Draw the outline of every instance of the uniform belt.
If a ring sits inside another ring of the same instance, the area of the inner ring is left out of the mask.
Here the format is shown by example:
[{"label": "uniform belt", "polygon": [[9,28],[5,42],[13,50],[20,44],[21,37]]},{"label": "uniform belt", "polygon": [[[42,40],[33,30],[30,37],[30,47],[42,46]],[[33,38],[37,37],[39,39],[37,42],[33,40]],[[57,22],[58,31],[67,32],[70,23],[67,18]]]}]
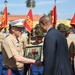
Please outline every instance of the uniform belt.
[{"label": "uniform belt", "polygon": [[3,53],[1,52],[0,52],[1,55]]},{"label": "uniform belt", "polygon": [[22,70],[24,68],[22,67],[19,68],[15,67],[11,67],[4,65],[4,67],[12,70]]}]

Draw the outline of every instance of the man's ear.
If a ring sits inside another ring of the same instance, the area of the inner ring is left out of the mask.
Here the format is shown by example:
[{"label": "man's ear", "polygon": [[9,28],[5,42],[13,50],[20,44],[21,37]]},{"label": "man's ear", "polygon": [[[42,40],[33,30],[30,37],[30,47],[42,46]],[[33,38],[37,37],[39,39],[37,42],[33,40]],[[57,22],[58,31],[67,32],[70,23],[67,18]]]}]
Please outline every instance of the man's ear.
[{"label": "man's ear", "polygon": [[47,25],[47,23],[45,22],[43,22],[43,25]]}]

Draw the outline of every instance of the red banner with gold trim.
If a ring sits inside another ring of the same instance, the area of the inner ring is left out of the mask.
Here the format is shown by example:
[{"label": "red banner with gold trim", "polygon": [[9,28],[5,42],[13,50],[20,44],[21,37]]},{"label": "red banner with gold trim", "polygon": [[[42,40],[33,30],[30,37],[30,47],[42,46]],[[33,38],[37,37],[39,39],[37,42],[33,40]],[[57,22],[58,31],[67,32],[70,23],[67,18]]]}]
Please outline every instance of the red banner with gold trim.
[{"label": "red banner with gold trim", "polygon": [[52,12],[52,23],[55,27],[57,18],[56,15],[57,17],[56,12],[56,5],[54,5]]},{"label": "red banner with gold trim", "polygon": [[32,9],[31,7],[29,11],[25,22],[24,25],[28,32],[31,33],[33,26],[33,17],[32,13]]},{"label": "red banner with gold trim", "polygon": [[75,12],[71,20],[70,25],[75,28]]},{"label": "red banner with gold trim", "polygon": [[70,24],[72,25],[73,23],[75,26],[75,12],[73,16]]},{"label": "red banner with gold trim", "polygon": [[7,20],[8,22],[7,17],[7,7],[5,7],[3,13],[2,17],[1,26],[2,28],[6,26],[7,24]]}]

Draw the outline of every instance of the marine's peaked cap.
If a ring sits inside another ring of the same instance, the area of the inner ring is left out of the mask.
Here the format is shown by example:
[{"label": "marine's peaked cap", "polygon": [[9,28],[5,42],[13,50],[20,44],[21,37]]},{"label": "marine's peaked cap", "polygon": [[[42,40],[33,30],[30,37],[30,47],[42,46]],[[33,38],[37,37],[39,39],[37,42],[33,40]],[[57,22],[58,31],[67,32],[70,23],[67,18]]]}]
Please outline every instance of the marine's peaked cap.
[{"label": "marine's peaked cap", "polygon": [[24,21],[26,20],[22,19],[18,19],[20,20],[14,20],[9,23],[9,25],[17,27],[24,27]]}]

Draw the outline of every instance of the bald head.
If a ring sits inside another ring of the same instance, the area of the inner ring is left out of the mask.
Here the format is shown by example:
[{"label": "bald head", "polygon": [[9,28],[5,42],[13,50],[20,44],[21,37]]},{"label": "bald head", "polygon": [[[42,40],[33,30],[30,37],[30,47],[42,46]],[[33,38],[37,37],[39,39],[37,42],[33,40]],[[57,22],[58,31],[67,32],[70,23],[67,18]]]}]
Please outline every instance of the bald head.
[{"label": "bald head", "polygon": [[39,21],[40,25],[42,23],[44,25],[48,25],[48,23],[52,24],[52,20],[51,16],[50,16],[45,15],[41,17]]},{"label": "bald head", "polygon": [[50,16],[47,16],[45,15],[41,17],[39,21],[39,24],[40,26],[43,31],[44,32],[48,31],[53,25],[52,24],[52,20]]}]

